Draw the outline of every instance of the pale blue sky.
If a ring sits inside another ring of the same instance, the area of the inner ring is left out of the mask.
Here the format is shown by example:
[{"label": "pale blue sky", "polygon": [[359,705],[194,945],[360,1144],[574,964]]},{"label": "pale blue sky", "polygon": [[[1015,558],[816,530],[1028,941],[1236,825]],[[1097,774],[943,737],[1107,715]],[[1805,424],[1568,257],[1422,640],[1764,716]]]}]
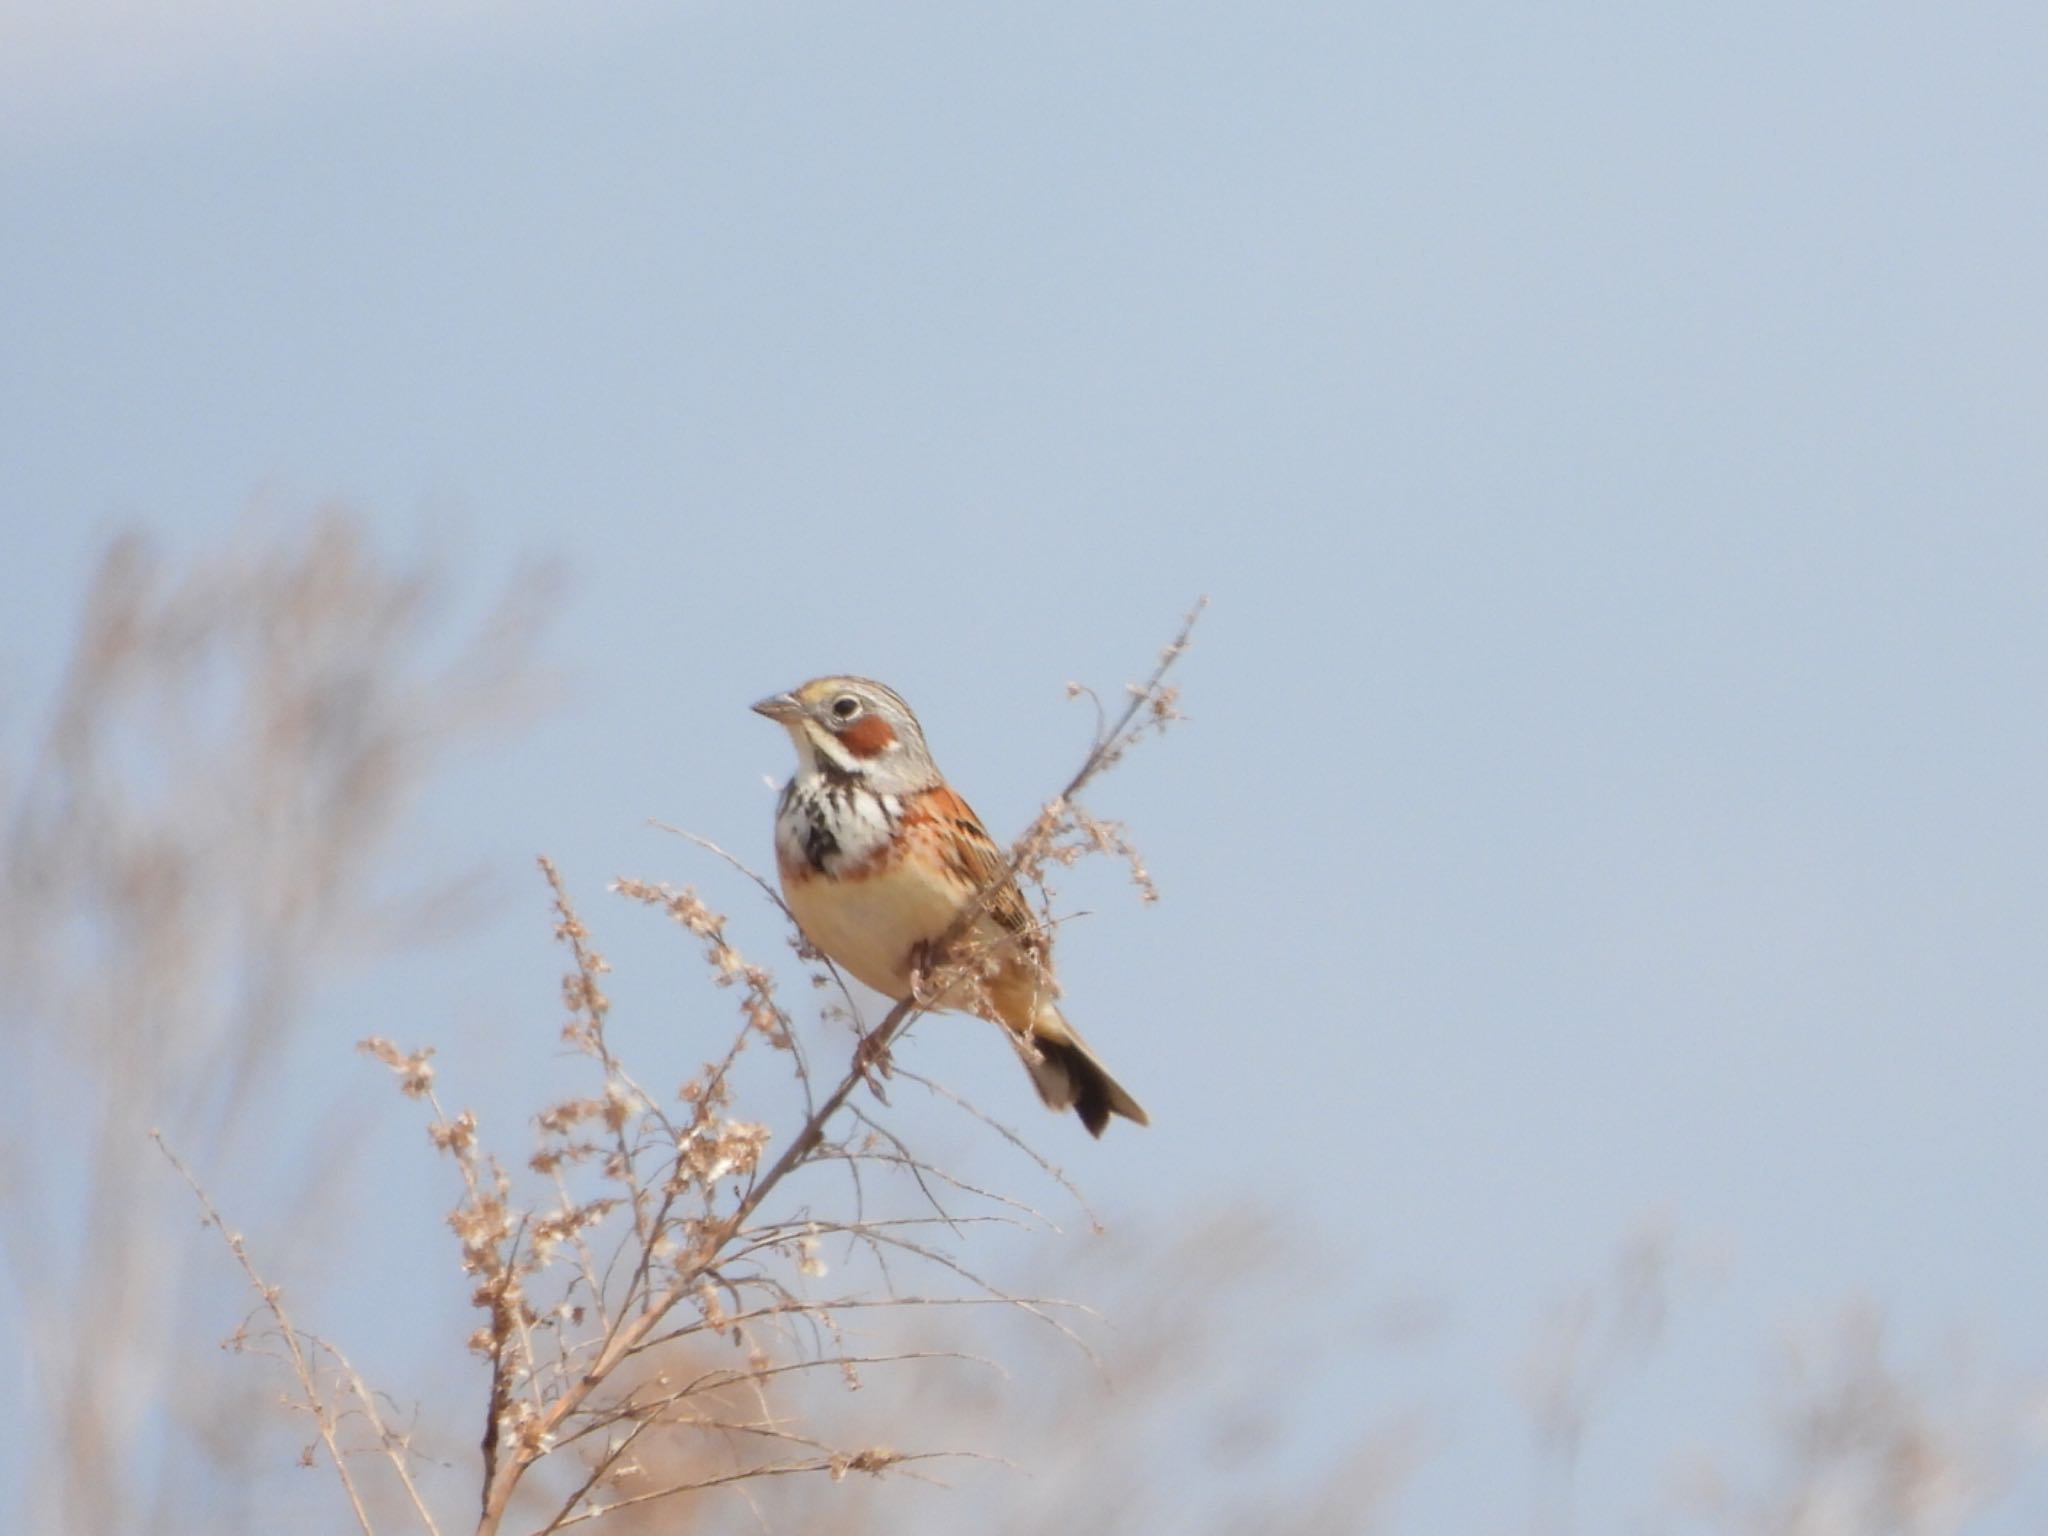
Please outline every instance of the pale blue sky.
[{"label": "pale blue sky", "polygon": [[[487,859],[511,896],[461,976],[422,966],[419,1018],[376,1027],[442,1041],[449,1076],[510,1071],[488,1045],[508,1017],[547,1029],[553,959],[523,862],[541,848],[561,861],[651,1011],[691,968],[601,887],[620,872],[699,881],[735,909],[745,893],[645,819],[681,822],[762,861],[787,746],[745,703],[822,670],[871,672],[910,697],[948,771],[998,831],[1015,830],[1076,758],[1089,720],[1061,685],[1136,677],[1195,594],[1215,604],[1182,680],[1191,724],[1103,788],[1101,809],[1129,819],[1166,896],[1141,911],[1106,870],[1077,880],[1062,966],[1073,1013],[1156,1114],[1149,1134],[1045,1132],[1108,1212],[1272,1195],[1321,1224],[1331,1267],[1362,1295],[1436,1295],[1452,1317],[1430,1386],[1456,1431],[1410,1505],[1420,1530],[1525,1506],[1510,1372],[1543,1310],[1649,1212],[1726,1258],[1716,1296],[1588,1473],[1587,1507],[1615,1518],[1650,1502],[1673,1440],[1740,1437],[1777,1326],[1867,1293],[1913,1338],[1973,1328],[2014,1371],[2048,1374],[2047,1114],[2048,726],[2048,15],[2037,6],[854,6],[580,7],[577,21],[428,6],[417,25],[304,10],[303,29],[222,0],[189,28],[106,4],[104,36],[31,8],[0,10],[0,231],[0,587],[11,698],[48,677],[79,581],[106,528],[135,517],[199,548],[247,513],[341,498],[377,519],[394,550],[452,550],[485,587],[525,552],[560,553],[574,580],[548,648],[574,689],[514,752],[466,759],[429,808],[435,850]],[[1024,1088],[999,1047],[926,1027],[918,1048],[992,1102]],[[361,1023],[336,999],[334,1077]],[[2038,1480],[2010,1529],[2048,1518]]]}]

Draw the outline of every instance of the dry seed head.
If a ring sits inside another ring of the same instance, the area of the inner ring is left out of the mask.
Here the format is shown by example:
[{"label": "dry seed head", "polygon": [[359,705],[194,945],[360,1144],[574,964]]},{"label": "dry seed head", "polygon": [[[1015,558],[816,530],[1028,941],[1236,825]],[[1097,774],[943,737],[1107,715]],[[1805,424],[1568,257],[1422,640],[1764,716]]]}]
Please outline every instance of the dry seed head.
[{"label": "dry seed head", "polygon": [[562,992],[565,1005],[574,1013],[600,1020],[609,1010],[609,1000],[590,974],[580,971],[566,972],[562,981]]},{"label": "dry seed head", "polygon": [[878,1446],[851,1453],[834,1454],[830,1462],[830,1474],[834,1482],[843,1480],[848,1473],[857,1471],[877,1476],[902,1459],[901,1454],[888,1447]]},{"label": "dry seed head", "polygon": [[358,1049],[373,1056],[399,1076],[401,1091],[409,1097],[420,1098],[431,1092],[435,1071],[429,1062],[435,1051],[431,1046],[409,1054],[400,1051],[390,1040],[373,1036],[358,1043]]},{"label": "dry seed head", "polygon": [[465,1110],[451,1119],[441,1119],[432,1122],[426,1127],[431,1140],[438,1149],[450,1152],[459,1157],[465,1157],[473,1151],[476,1139],[477,1121],[473,1112]]},{"label": "dry seed head", "polygon": [[537,1118],[539,1129],[545,1134],[560,1136],[566,1135],[580,1122],[597,1114],[601,1107],[598,1100],[587,1098],[564,1100],[543,1110]]},{"label": "dry seed head", "polygon": [[606,1083],[603,1111],[603,1117],[606,1128],[616,1133],[625,1125],[637,1095],[615,1078]]}]

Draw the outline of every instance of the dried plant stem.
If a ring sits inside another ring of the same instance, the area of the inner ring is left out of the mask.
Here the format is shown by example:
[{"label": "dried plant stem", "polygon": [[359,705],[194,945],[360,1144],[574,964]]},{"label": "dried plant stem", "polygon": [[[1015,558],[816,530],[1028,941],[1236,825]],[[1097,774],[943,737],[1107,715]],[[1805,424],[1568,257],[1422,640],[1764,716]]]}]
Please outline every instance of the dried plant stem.
[{"label": "dried plant stem", "polygon": [[900,1454],[877,1449],[848,1455],[836,1454],[799,1462],[773,1463],[695,1480],[683,1484],[628,1496],[602,1506],[593,1506],[546,1526],[542,1535],[623,1510],[664,1499],[759,1478],[824,1473],[840,1479],[853,1470],[875,1475],[919,1461],[965,1457],[969,1453],[935,1452]]},{"label": "dried plant stem", "polygon": [[404,1452],[402,1441],[389,1430],[376,1406],[376,1395],[343,1353],[325,1339],[316,1339],[315,1343],[331,1357],[380,1445],[390,1460],[394,1471],[429,1536],[439,1536],[439,1530],[413,1477]]}]

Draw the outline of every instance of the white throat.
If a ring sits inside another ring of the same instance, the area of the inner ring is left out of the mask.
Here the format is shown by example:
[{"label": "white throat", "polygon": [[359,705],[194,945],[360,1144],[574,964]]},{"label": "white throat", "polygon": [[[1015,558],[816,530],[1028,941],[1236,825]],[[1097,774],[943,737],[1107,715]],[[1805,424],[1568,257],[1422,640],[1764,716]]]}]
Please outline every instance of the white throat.
[{"label": "white throat", "polygon": [[798,761],[796,777],[799,782],[830,776],[842,779],[849,775],[865,778],[875,764],[857,759],[836,739],[828,736],[821,740],[799,723],[786,728],[796,747]]},{"label": "white throat", "polygon": [[866,777],[830,773],[813,757],[800,762],[798,770],[783,792],[778,805],[775,830],[779,860],[786,865],[807,863],[829,875],[860,868],[887,853],[902,816],[902,805],[897,795],[878,792]]}]

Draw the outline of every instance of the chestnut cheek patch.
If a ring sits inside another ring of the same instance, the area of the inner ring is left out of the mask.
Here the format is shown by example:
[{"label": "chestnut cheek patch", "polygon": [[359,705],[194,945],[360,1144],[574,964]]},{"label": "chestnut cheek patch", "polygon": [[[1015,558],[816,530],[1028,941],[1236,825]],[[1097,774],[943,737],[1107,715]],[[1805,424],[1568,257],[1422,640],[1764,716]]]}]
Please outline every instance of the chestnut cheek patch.
[{"label": "chestnut cheek patch", "polygon": [[837,733],[839,740],[854,757],[865,760],[878,757],[896,743],[896,733],[887,720],[878,715],[870,714]]}]

